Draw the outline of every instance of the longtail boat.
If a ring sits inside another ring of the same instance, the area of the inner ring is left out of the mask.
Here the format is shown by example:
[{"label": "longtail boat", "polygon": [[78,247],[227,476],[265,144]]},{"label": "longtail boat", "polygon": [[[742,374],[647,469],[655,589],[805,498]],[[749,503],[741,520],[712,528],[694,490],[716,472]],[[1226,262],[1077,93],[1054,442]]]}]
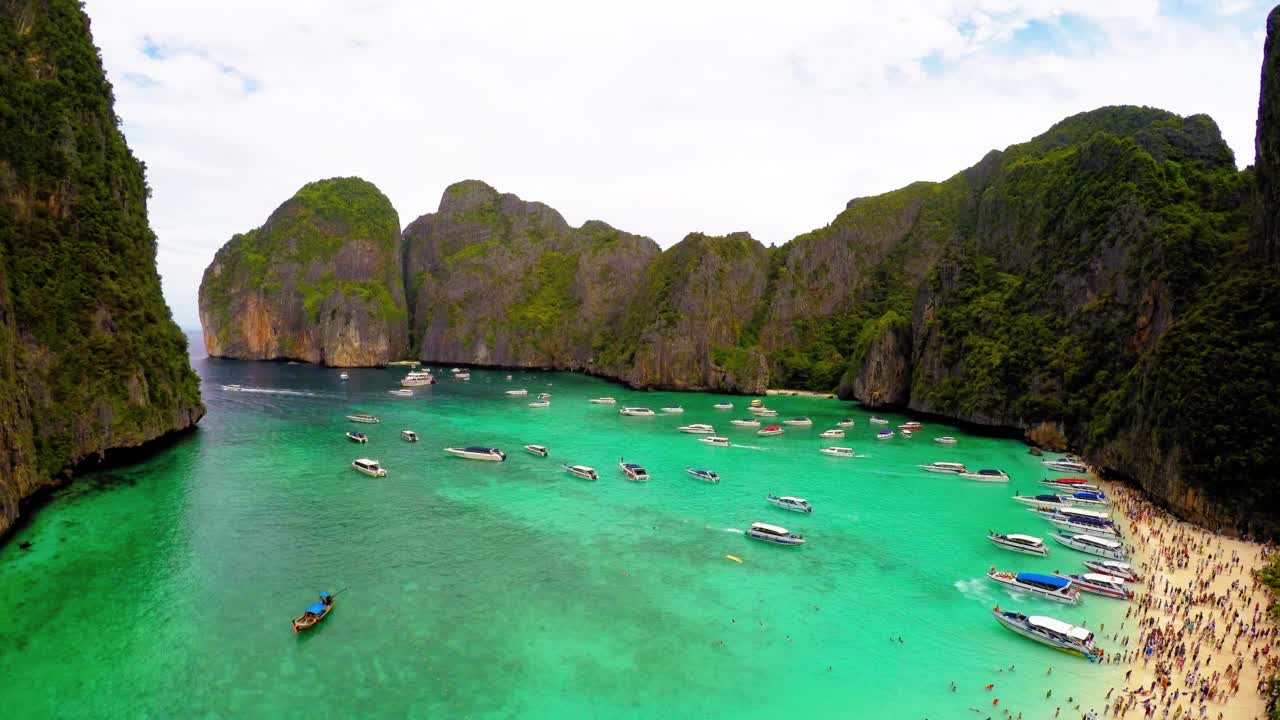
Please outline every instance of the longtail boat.
[{"label": "longtail boat", "polygon": [[312,628],[327,616],[333,607],[333,596],[328,592],[320,592],[320,601],[309,606],[302,615],[293,620],[293,629],[295,633]]}]

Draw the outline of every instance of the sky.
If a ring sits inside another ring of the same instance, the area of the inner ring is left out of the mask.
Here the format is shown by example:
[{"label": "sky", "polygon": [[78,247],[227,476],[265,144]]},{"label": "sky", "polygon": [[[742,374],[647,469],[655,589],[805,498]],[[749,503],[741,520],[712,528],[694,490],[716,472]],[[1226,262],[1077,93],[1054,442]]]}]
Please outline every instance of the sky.
[{"label": "sky", "polygon": [[549,204],[575,225],[594,218],[669,246],[695,231],[717,234],[745,230],[765,243],[779,243],[831,221],[851,198],[879,194],[917,180],[942,180],[978,161],[987,151],[1030,139],[1068,115],[1111,104],[1151,105],[1182,114],[1207,113],[1217,121],[1241,168],[1251,163],[1267,4],[1248,0],[972,0],[760,2],[753,0],[458,2],[347,0],[274,1],[85,0],[131,149],[146,164],[153,195],[149,208],[166,299],[182,327],[198,328],[197,289],[204,269],[231,235],[253,229],[307,181],[355,174],[376,184],[395,204],[402,226],[437,207],[445,187],[461,179],[482,179],[500,190]]}]

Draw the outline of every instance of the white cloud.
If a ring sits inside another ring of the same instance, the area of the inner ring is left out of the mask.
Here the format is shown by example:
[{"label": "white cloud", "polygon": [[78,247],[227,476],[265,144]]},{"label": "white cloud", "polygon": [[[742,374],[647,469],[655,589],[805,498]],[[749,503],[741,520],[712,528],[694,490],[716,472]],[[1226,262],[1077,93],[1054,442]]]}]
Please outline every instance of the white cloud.
[{"label": "white cloud", "polygon": [[[88,0],[88,9],[132,148],[148,165],[165,292],[180,324],[194,326],[196,289],[204,267],[231,234],[253,228],[306,181],[355,174],[374,182],[393,200],[404,224],[435,208],[446,184],[464,178],[480,178],[504,191],[549,203],[575,224],[596,217],[669,246],[690,231],[748,230],[765,242],[781,242],[830,220],[850,197],[881,193],[917,179],[942,179],[977,161],[987,151],[1027,139],[1067,115],[1107,104],[1147,104],[1185,114],[1205,112],[1217,119],[1242,166],[1251,162],[1265,7],[1234,0],[1216,0],[1194,17],[1164,17],[1156,0],[934,0],[889,8],[887,3],[652,2],[622,6],[596,2],[517,3],[319,2],[270,3],[230,0],[215,5],[153,0]],[[1019,35],[1035,23],[1052,25],[1057,42],[1039,48]]]}]

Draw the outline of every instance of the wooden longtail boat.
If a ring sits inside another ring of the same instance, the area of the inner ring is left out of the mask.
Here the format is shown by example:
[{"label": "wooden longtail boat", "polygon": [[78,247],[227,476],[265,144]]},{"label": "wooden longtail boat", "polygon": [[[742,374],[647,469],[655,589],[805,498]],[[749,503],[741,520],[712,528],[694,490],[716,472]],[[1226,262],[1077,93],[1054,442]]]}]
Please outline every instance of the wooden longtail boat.
[{"label": "wooden longtail boat", "polygon": [[295,633],[312,628],[327,616],[333,607],[333,596],[327,592],[321,592],[320,601],[309,606],[303,614],[293,620],[293,629]]}]

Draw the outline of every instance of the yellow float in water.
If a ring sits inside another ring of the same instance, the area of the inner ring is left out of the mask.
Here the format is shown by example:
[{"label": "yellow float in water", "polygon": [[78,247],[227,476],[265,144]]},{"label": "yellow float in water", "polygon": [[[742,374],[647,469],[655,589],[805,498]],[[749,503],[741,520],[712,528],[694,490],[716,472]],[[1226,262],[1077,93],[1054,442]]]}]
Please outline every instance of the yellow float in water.
[{"label": "yellow float in water", "polygon": [[731,554],[726,554],[725,558],[739,563],[743,563],[742,559],[736,556]]}]

